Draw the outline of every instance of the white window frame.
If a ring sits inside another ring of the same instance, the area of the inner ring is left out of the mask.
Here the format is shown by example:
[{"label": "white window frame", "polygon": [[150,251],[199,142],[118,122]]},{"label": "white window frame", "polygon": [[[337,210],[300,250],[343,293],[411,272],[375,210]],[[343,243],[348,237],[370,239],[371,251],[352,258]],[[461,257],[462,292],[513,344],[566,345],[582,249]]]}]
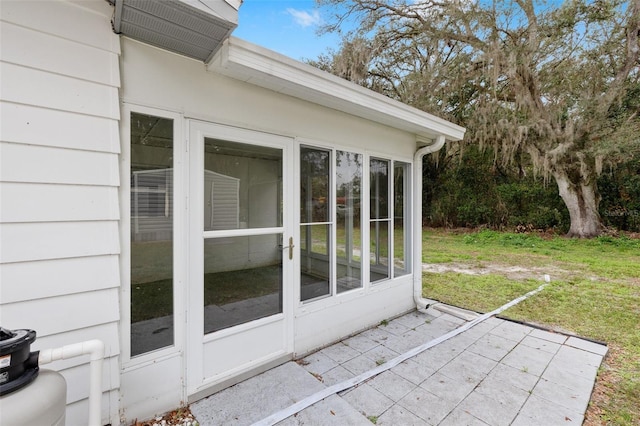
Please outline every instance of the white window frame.
[{"label": "white window frame", "polygon": [[[414,200],[413,193],[413,184],[412,173],[414,165],[411,160],[393,159],[391,163],[391,172],[390,176],[391,182],[391,195],[393,202],[390,208],[390,214],[394,231],[392,234],[392,252],[391,265],[392,279],[403,277],[413,274],[413,253],[412,255],[413,239],[417,237],[413,234],[413,204]],[[405,164],[407,166],[404,175],[404,183],[403,187],[405,204],[403,210],[404,215],[403,220],[403,224],[405,236],[404,247],[403,247],[405,267],[406,273],[396,277],[394,263],[395,265],[395,217],[394,213],[395,207],[395,187],[394,183],[395,175],[395,168],[397,163]]]},{"label": "white window frame", "polygon": [[[404,187],[406,204],[404,210],[404,217],[405,239],[404,245],[405,261],[409,264],[404,268],[408,271],[405,275],[396,276],[394,267],[395,255],[395,233],[389,232],[390,268],[390,274],[389,278],[373,282],[370,281],[370,276],[368,276],[367,284],[373,289],[393,282],[397,279],[401,279],[413,273],[412,267],[413,263],[413,241],[416,237],[413,232],[413,204],[414,200],[413,193],[413,159],[399,156],[394,156],[387,153],[367,151],[366,163],[367,165],[367,191],[370,192],[370,183],[368,180],[370,175],[369,168],[371,159],[376,159],[389,161],[389,176],[388,191],[391,202],[389,206],[389,214],[391,231],[395,228],[394,206],[395,200],[395,190],[394,186],[395,168],[396,163],[402,163],[408,166],[405,176],[405,185]],[[369,232],[369,228],[367,225],[367,237],[370,238]],[[368,213],[367,222],[370,223],[370,213]],[[367,270],[369,273],[370,267],[368,264]],[[370,256],[370,252],[366,255]]]},{"label": "white window frame", "polygon": [[[364,150],[346,146],[334,145],[332,153],[332,170],[331,179],[332,183],[330,196],[333,201],[331,216],[333,221],[332,250],[333,255],[331,256],[332,270],[332,279],[333,295],[338,298],[354,297],[350,295],[360,295],[368,290],[368,269],[365,262],[369,255],[369,246],[364,242],[368,240],[368,230],[363,229],[363,223],[369,210],[369,204],[363,202],[363,197],[368,187],[368,167],[365,165],[367,156]],[[336,151],[342,151],[360,155],[362,160],[360,197],[361,255],[360,272],[361,287],[339,293],[337,291],[337,214],[336,210],[337,190],[336,186],[337,182],[337,167],[336,162],[337,158]]]},{"label": "white window frame", "polygon": [[[387,178],[387,188],[388,210],[386,219],[372,219],[370,210],[366,220],[369,233],[369,246],[370,248],[371,240],[370,229],[372,223],[387,223],[387,239],[388,262],[387,269],[388,277],[383,279],[372,282],[370,277],[371,271],[371,253],[369,253],[367,268],[369,271],[369,284],[374,286],[388,281],[394,279],[394,274],[393,261],[395,256],[394,247],[394,235],[393,231],[394,227],[393,208],[394,193],[393,184],[393,160],[387,156],[382,156],[369,154],[366,162],[367,166],[367,175],[370,179],[371,174],[370,170],[371,160],[385,161],[388,165]],[[368,193],[370,196],[371,190],[371,182],[368,182]]]},{"label": "white window frame", "polygon": [[[391,155],[387,153],[369,151],[350,146],[305,138],[296,138],[294,157],[295,169],[295,183],[294,208],[296,212],[300,212],[300,176],[301,172],[300,151],[301,146],[329,151],[331,155],[330,192],[329,196],[332,201],[330,215],[332,224],[329,260],[330,266],[330,294],[303,301],[300,300],[300,284],[296,285],[294,297],[301,312],[313,311],[322,307],[344,302],[348,299],[360,297],[364,293],[368,293],[392,285],[412,274],[413,241],[415,237],[413,233],[413,176],[412,171],[414,166],[412,158]],[[337,230],[335,218],[336,214],[336,151],[343,151],[358,154],[362,156],[361,223],[362,253],[361,276],[363,285],[359,288],[337,294],[336,252],[337,246],[336,236]],[[372,158],[389,161],[389,177],[388,190],[390,198],[388,223],[390,227],[389,238],[389,277],[372,283],[370,279],[370,202],[364,202],[365,195],[367,200],[370,192],[370,162]],[[404,249],[407,274],[396,276],[394,266],[395,256],[393,231],[395,222],[393,214],[395,198],[394,181],[396,163],[407,164],[407,168],[405,176],[404,196],[406,201],[404,216],[405,240]],[[299,242],[301,237],[299,219],[295,231],[295,240]],[[300,274],[300,253],[297,247],[297,258],[296,273]]]},{"label": "white window frame", "polygon": [[[120,207],[120,236],[121,242],[120,265],[121,284],[120,299],[121,303],[120,310],[121,366],[124,371],[139,368],[157,361],[182,355],[185,338],[185,298],[187,271],[185,266],[187,261],[186,242],[187,206],[185,196],[188,180],[186,174],[186,153],[188,148],[185,136],[185,120],[183,115],[177,112],[128,103],[122,103],[121,115]],[[131,294],[130,290],[131,280],[131,195],[130,173],[131,165],[131,113],[139,113],[173,120],[173,170],[173,205],[174,209],[173,236],[173,324],[174,328],[173,345],[131,357]]]}]

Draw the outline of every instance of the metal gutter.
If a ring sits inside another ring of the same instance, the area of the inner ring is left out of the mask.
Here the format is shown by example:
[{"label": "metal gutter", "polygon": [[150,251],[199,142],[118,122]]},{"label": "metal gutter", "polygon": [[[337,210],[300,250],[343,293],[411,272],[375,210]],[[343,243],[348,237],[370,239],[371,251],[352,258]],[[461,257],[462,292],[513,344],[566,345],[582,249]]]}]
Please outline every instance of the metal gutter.
[{"label": "metal gutter", "polygon": [[433,143],[418,149],[414,155],[414,175],[413,179],[414,183],[413,206],[413,227],[414,231],[413,246],[413,283],[414,299],[417,309],[425,309],[436,301],[423,298],[422,293],[422,204],[423,186],[422,182],[423,164],[423,159],[425,155],[439,151],[445,144],[446,140],[444,135],[439,135]]}]

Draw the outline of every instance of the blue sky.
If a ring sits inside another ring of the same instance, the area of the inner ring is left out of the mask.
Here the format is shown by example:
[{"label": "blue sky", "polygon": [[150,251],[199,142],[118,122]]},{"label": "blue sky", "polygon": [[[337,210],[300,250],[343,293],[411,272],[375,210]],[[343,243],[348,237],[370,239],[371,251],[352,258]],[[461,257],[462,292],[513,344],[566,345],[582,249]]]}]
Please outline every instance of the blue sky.
[{"label": "blue sky", "polygon": [[320,25],[325,22],[327,11],[322,11],[316,7],[314,0],[244,0],[239,10],[239,25],[232,34],[238,37],[273,50],[297,60],[306,59],[315,59],[329,48],[337,49],[339,44],[339,37],[334,34],[317,35],[317,31]]}]

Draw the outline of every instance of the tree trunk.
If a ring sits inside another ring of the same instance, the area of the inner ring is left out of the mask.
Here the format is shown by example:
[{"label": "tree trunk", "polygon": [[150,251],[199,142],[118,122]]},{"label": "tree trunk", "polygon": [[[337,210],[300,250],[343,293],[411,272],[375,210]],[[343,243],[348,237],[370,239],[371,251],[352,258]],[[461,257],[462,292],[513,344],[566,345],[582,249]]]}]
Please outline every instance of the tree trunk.
[{"label": "tree trunk", "polygon": [[598,236],[602,230],[602,225],[600,216],[598,210],[599,198],[594,178],[586,181],[581,176],[577,178],[578,182],[572,182],[566,171],[562,170],[557,170],[552,173],[559,188],[559,194],[567,207],[570,215],[570,228],[567,236],[571,237],[588,238]]}]

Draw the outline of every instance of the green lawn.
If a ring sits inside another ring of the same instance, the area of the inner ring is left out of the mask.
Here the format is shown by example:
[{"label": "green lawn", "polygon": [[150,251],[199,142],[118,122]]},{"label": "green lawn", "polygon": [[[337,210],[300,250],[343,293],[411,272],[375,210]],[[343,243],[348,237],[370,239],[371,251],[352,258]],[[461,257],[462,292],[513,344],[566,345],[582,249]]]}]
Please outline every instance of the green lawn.
[{"label": "green lawn", "polygon": [[[482,312],[490,311],[540,285],[544,272],[551,276],[552,282],[544,291],[501,314],[514,319],[538,324],[608,343],[609,353],[600,371],[591,405],[587,414],[586,424],[640,425],[640,239],[602,237],[590,240],[571,239],[556,237],[483,231],[475,233],[461,233],[427,229],[423,234],[423,261],[428,263],[451,264],[485,272],[482,276],[457,273],[424,273],[423,292],[425,297]],[[505,272],[510,267],[531,271],[528,277],[509,278]],[[497,265],[503,268],[491,269]]]}]

